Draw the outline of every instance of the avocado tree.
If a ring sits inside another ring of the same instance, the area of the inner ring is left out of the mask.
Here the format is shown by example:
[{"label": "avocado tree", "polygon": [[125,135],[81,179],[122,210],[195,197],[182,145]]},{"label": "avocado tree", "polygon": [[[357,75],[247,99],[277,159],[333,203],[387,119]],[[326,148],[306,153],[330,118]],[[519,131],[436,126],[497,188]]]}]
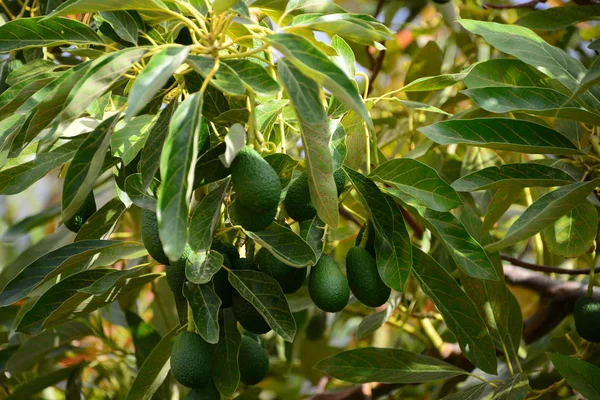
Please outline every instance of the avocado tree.
[{"label": "avocado tree", "polygon": [[324,0],[2,0],[0,34],[0,206],[4,214],[0,226],[0,399],[344,399],[600,399],[600,295],[596,246],[600,200],[600,95],[599,26],[600,6],[589,0],[534,9],[539,0],[523,4],[463,2]]}]

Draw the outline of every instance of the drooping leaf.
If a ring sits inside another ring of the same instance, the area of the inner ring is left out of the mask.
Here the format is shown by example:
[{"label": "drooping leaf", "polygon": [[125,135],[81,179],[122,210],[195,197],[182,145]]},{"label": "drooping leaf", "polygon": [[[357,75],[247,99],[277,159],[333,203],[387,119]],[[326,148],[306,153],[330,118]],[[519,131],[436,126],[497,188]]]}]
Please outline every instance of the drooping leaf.
[{"label": "drooping leaf", "polygon": [[267,36],[266,41],[280,52],[303,74],[307,75],[318,84],[322,85],[329,90],[349,107],[357,112],[367,123],[372,128],[373,126],[369,114],[364,106],[356,88],[353,83],[340,68],[327,58],[327,56],[316,47],[306,38],[294,34],[284,33]]},{"label": "drooping leaf", "polygon": [[125,120],[128,121],[139,113],[153,98],[156,94],[168,81],[173,74],[186,59],[190,50],[189,46],[170,46],[157,53],[153,56],[140,74],[136,78],[129,93],[128,100],[128,108],[125,114]]},{"label": "drooping leaf", "polygon": [[547,30],[554,31],[560,29],[566,28],[579,22],[587,21],[596,17],[600,17],[600,6],[594,5],[584,7],[573,6],[561,7],[553,7],[542,10],[536,10],[525,15],[519,18],[515,23],[528,28],[538,30]]},{"label": "drooping leaf", "polygon": [[195,284],[190,282],[186,282],[183,289],[183,293],[187,300],[192,311],[193,321],[201,337],[206,341],[214,344],[218,343],[220,330],[218,318],[219,313],[219,309],[222,303],[221,300],[213,288],[213,283],[209,282],[204,284]]},{"label": "drooping leaf", "polygon": [[338,55],[331,58],[341,69],[345,71],[349,78],[354,78],[356,71],[356,59],[351,47],[339,36],[335,34],[331,41],[331,45],[336,51]]},{"label": "drooping leaf", "polygon": [[128,176],[125,180],[125,190],[131,201],[136,205],[141,208],[147,209],[152,211],[156,211],[157,200],[153,190],[155,190],[158,183],[157,179],[152,182],[155,184],[146,189],[143,188],[142,175],[137,173]]},{"label": "drooping leaf", "polygon": [[598,217],[598,213],[595,207],[588,201],[583,201],[569,211],[569,212],[558,219],[552,224],[543,229],[542,236],[548,248],[552,253],[560,256],[572,258],[580,256],[590,249],[596,236]]},{"label": "drooping leaf", "polygon": [[325,222],[335,229],[338,223],[338,210],[337,191],[333,175],[333,162],[329,147],[329,143],[331,139],[327,116],[324,109],[319,100],[319,86],[288,61],[283,60],[277,64],[280,76],[294,108],[300,127],[304,149],[311,201],[317,211],[317,215]]},{"label": "drooping leaf", "polygon": [[129,120],[129,122],[120,121],[116,126],[110,142],[113,155],[121,159],[124,165],[131,163],[144,146],[153,124],[154,115],[141,115]]},{"label": "drooping leaf", "polygon": [[193,250],[200,252],[205,252],[209,250],[211,246],[214,230],[221,212],[221,206],[229,184],[229,177],[221,182],[202,199],[192,214],[188,232],[189,243]]},{"label": "drooping leaf", "polygon": [[239,77],[239,78],[255,92],[267,95],[277,93],[280,89],[279,84],[271,76],[263,66],[255,62],[245,59],[240,59],[238,60],[226,60],[225,64],[231,68]]},{"label": "drooping leaf", "polygon": [[314,367],[337,379],[354,383],[380,382],[385,383],[417,383],[449,378],[465,374],[466,371],[438,359],[398,349],[366,347],[345,351],[319,361]]},{"label": "drooping leaf", "polygon": [[317,260],[314,252],[309,244],[298,235],[290,229],[276,223],[273,223],[263,231],[253,232],[248,231],[247,235],[271,252],[277,258],[286,264],[294,267],[301,268],[316,264]]},{"label": "drooping leaf", "polygon": [[[443,61],[443,55],[442,51],[435,40],[430,40],[427,44],[418,50],[411,58],[411,62],[407,71],[404,83],[407,85],[416,80],[422,78],[440,75]],[[429,94],[422,91],[417,92],[408,92],[407,96],[410,100],[419,101],[425,101],[429,96]]]},{"label": "drooping leaf", "polygon": [[[312,220],[303,222],[301,226],[300,234],[313,250],[315,254],[317,260],[321,257],[322,251],[323,253],[325,243],[326,225],[317,215]],[[306,229],[304,224],[309,225]]]},{"label": "drooping leaf", "polygon": [[357,329],[356,335],[357,341],[367,337],[380,328],[384,325],[390,316],[393,309],[388,305],[385,310],[379,311],[375,313],[369,315],[364,318],[361,322]]},{"label": "drooping leaf", "polygon": [[222,311],[222,318],[220,319],[221,333],[219,341],[216,348],[212,366],[213,372],[213,380],[216,387],[223,396],[230,397],[235,393],[240,381],[240,373],[238,361],[238,355],[242,338],[237,327],[237,322],[231,309],[226,309]]},{"label": "drooping leaf", "polygon": [[296,324],[286,299],[278,283],[273,278],[266,274],[258,271],[248,270],[230,270],[228,275],[229,281],[242,297],[254,306],[273,330],[285,340],[289,342],[293,342],[296,331]]},{"label": "drooping leaf", "polygon": [[114,10],[116,11],[103,11],[99,13],[103,20],[110,24],[118,36],[122,39],[133,44],[137,44],[138,38],[138,26],[133,16],[125,11]]},{"label": "drooping leaf", "polygon": [[373,181],[359,173],[348,168],[343,168],[359,196],[363,205],[367,209],[370,220],[377,233],[375,243],[377,265],[379,274],[386,285],[398,291],[403,291],[412,267],[412,248],[409,235],[401,212],[398,206],[390,197],[383,194]]},{"label": "drooping leaf", "polygon": [[489,203],[487,208],[482,226],[482,232],[488,232],[500,219],[515,201],[519,196],[523,189],[519,187],[506,186],[508,187],[496,190]]},{"label": "drooping leaf", "polygon": [[112,231],[120,218],[127,208],[119,198],[113,198],[98,210],[84,223],[74,239],[75,243],[77,241],[95,239],[101,239]]},{"label": "drooping leaf", "polygon": [[375,180],[392,185],[399,190],[418,199],[424,205],[437,211],[448,211],[462,204],[460,199],[452,187],[442,180],[434,169],[416,160],[408,158],[388,160],[370,173],[369,177]]},{"label": "drooping leaf", "polygon": [[38,91],[50,84],[61,74],[59,73],[50,72],[40,74],[30,79],[21,82],[9,88],[0,95],[0,118],[5,118],[11,115],[27,100]]},{"label": "drooping leaf", "polygon": [[477,118],[479,119],[448,120],[436,123],[419,129],[424,135],[435,142],[442,144],[463,144],[488,148],[527,153],[556,154],[576,154],[580,152],[569,139],[553,129],[529,121],[503,118]]},{"label": "drooping leaf", "polygon": [[508,187],[518,188],[531,187],[548,187],[559,186],[569,184],[574,182],[573,177],[563,170],[547,165],[535,163],[516,163],[514,164],[504,164],[498,167],[489,167],[472,173],[462,177],[452,183],[452,187],[459,192],[469,192],[481,190],[505,189]]},{"label": "drooping leaf", "polygon": [[188,213],[194,175],[194,169],[198,151],[198,141],[200,130],[200,118],[202,107],[202,97],[198,92],[186,98],[179,106],[171,118],[168,135],[160,159],[160,171],[162,178],[162,189],[159,193],[157,209],[159,232],[165,253],[170,259],[175,260],[179,259],[184,249],[187,239]]},{"label": "drooping leaf", "polygon": [[491,252],[497,251],[523,240],[527,239],[545,228],[580,204],[594,189],[600,183],[599,179],[591,181],[575,183],[561,187],[553,191],[546,194],[537,200],[516,220],[502,239],[486,246],[486,249]]},{"label": "drooping leaf", "polygon": [[57,46],[63,44],[103,44],[102,39],[88,26],[76,20],[64,18],[43,19],[42,17],[35,17],[33,18],[21,18],[10,21],[0,27],[0,52],[6,52],[34,47],[46,47]]},{"label": "drooping leaf", "polygon": [[568,384],[585,398],[590,399],[598,398],[600,395],[600,382],[597,377],[600,376],[600,368],[583,360],[556,353],[548,353],[548,356],[555,367],[558,371],[566,380]]},{"label": "drooping leaf", "polygon": [[100,176],[108,148],[110,144],[111,135],[115,127],[118,115],[116,115],[101,123],[96,129],[89,134],[77,150],[73,157],[66,174],[62,194],[62,215],[63,221],[69,220],[80,209],[88,195],[92,190],[95,184],[96,179]]},{"label": "drooping leaf", "polygon": [[470,89],[501,86],[504,87],[508,86],[517,87],[548,87],[544,81],[548,79],[539,71],[520,60],[516,59],[500,58],[483,61],[476,64],[470,71],[464,80],[465,85]]},{"label": "drooping leaf", "polygon": [[442,315],[447,326],[456,336],[465,356],[481,369],[487,373],[495,374],[497,369],[496,350],[487,329],[484,321],[480,316],[474,303],[463,291],[451,275],[431,257],[417,248],[413,248],[413,267],[412,272],[419,282],[426,295],[431,298]]}]

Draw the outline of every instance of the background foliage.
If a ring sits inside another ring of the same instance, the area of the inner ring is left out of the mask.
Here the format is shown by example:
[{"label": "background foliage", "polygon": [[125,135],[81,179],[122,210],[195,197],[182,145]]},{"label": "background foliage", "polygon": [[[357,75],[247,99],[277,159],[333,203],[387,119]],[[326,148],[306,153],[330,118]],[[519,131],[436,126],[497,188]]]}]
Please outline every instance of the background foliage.
[{"label": "background foliage", "polygon": [[[0,108],[0,269],[0,398],[170,399],[187,393],[168,373],[168,359],[179,321],[162,266],[149,257],[140,239],[140,210],[156,210],[165,254],[178,260],[188,242],[197,260],[187,266],[185,294],[201,337],[217,345],[213,378],[222,395],[241,399],[478,398],[509,399],[600,398],[599,347],[578,337],[571,315],[575,301],[587,293],[600,302],[594,270],[599,199],[600,119],[599,5],[588,2],[540,4],[537,10],[503,3],[402,1],[246,0],[2,0]],[[326,247],[341,265],[365,222],[374,231],[378,272],[393,291],[387,304],[374,310],[352,299],[342,312],[325,315],[312,305],[306,287],[284,298],[274,280],[261,296],[254,271],[229,271],[229,280],[238,291],[251,296],[273,330],[262,338],[271,360],[270,376],[257,387],[240,386],[236,358],[227,358],[227,346],[239,346],[239,332],[227,311],[219,313],[211,281],[224,259],[210,248],[214,236],[245,249],[262,246],[287,264],[297,268],[314,265]],[[228,211],[232,194],[227,167],[244,143],[254,146],[276,171],[284,188],[304,170],[309,175],[310,196],[318,214],[303,230],[280,209],[276,221],[263,231],[247,232],[233,222]],[[61,223],[76,214],[93,191],[98,208],[75,235]],[[332,172],[342,167],[349,183],[338,200]],[[199,148],[199,131],[210,134],[210,149]]]}]

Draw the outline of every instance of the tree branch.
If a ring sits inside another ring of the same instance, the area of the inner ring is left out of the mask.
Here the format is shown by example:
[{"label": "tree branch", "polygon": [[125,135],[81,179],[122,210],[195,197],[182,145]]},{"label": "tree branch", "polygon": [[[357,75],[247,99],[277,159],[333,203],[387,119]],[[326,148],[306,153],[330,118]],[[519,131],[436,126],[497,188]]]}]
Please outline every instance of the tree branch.
[{"label": "tree branch", "polygon": [[[529,270],[541,272],[562,274],[565,275],[585,275],[590,273],[592,269],[569,269],[554,267],[539,265],[526,262],[514,257],[505,254],[501,254],[501,258],[506,261],[508,261],[512,264]],[[594,269],[596,273],[600,273],[600,266]]]}]

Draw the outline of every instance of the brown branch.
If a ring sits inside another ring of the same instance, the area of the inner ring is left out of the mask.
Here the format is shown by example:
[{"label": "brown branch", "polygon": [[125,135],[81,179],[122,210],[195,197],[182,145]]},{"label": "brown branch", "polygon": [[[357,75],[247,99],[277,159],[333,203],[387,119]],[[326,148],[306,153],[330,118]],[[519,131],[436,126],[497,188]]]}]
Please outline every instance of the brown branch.
[{"label": "brown branch", "polygon": [[[565,275],[583,275],[591,273],[591,269],[568,269],[541,265],[529,263],[516,258],[505,254],[501,254],[501,258],[506,261],[508,261],[512,264],[529,270],[541,272],[562,274]],[[600,273],[600,266],[594,269],[596,273]]]},{"label": "brown branch", "polygon": [[405,220],[408,224],[413,230],[415,235],[418,239],[422,239],[424,234],[424,231],[422,226],[421,225],[405,208],[398,204],[398,205]]},{"label": "brown branch", "polygon": [[[371,75],[369,79],[369,85],[367,93],[370,94],[374,87],[373,83],[381,71],[386,52],[386,50],[381,50],[378,55],[376,59],[374,59],[369,50],[370,46],[367,46],[365,49],[369,58],[370,63]],[[376,18],[382,10],[385,0],[378,0],[378,1],[373,17]],[[385,42],[381,42],[382,44]]]}]

